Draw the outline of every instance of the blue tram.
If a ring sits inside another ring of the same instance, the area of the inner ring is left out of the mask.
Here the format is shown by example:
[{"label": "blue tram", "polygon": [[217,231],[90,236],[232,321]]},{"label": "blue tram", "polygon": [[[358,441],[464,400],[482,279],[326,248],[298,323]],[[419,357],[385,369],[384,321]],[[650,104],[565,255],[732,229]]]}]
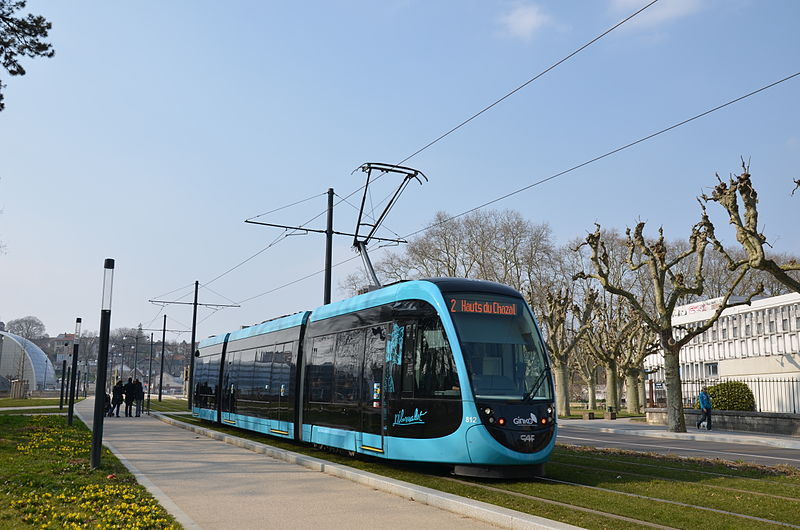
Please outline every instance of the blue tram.
[{"label": "blue tram", "polygon": [[195,363],[193,415],[202,419],[287,438],[388,459],[452,464],[455,474],[496,477],[540,475],[555,443],[556,420],[551,373],[542,338],[529,308],[517,290],[494,282],[449,278],[400,282],[368,293],[201,341]]}]

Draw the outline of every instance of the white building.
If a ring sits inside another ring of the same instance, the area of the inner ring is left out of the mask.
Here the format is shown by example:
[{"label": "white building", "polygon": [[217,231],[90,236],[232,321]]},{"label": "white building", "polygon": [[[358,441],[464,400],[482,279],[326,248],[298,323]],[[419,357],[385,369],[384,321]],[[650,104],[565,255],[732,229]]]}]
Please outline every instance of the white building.
[{"label": "white building", "polygon": [[[761,410],[786,411],[791,412],[797,409],[800,402],[800,294],[792,293],[753,301],[748,305],[741,305],[724,310],[719,319],[711,328],[695,338],[683,348],[680,354],[681,377],[684,382],[696,381],[711,382],[717,379],[746,381],[761,402],[757,405]],[[713,315],[722,299],[714,299],[677,307],[672,321],[676,327],[699,325]],[[645,369],[651,373],[650,379],[664,381],[663,354],[654,354],[645,360]],[[788,382],[780,388],[768,382],[777,380]],[[689,398],[697,391],[692,388],[683,393]],[[789,410],[785,406],[767,402],[777,401],[789,403]],[[769,391],[764,390],[764,385],[772,387]],[[774,393],[777,397],[766,397]]]}]

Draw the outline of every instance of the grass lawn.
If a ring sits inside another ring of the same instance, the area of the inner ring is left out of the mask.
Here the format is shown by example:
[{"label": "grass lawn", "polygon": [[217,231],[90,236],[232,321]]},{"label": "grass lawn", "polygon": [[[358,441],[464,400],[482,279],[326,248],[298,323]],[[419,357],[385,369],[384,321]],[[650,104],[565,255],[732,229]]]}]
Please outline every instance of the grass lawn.
[{"label": "grass lawn", "polygon": [[57,408],[44,408],[22,409],[4,409],[0,408],[0,415],[24,415],[47,414],[59,414],[66,415],[68,411],[66,405],[62,411]]},{"label": "grass lawn", "polygon": [[0,529],[53,528],[180,528],[179,524],[166,512],[107,449],[102,449],[102,464],[100,469],[92,469],[89,460],[91,448],[91,433],[79,419],[71,428],[63,416],[36,416],[0,415],[0,517]]},{"label": "grass lawn", "polygon": [[[58,406],[61,398],[34,398],[22,399],[0,398],[0,408],[11,407],[30,407],[53,406]],[[76,402],[85,399],[81,396],[76,398]],[[67,399],[64,399],[64,406],[66,410],[67,405]]]}]

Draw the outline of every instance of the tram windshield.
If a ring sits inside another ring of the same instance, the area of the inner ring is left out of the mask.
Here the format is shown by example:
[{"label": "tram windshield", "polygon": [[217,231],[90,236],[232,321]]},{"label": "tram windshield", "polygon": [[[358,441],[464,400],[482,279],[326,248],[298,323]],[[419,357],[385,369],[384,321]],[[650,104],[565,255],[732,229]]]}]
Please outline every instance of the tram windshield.
[{"label": "tram windshield", "polygon": [[461,348],[467,365],[474,394],[476,399],[495,399],[524,401],[535,400],[552,400],[553,393],[548,363],[542,343],[531,316],[522,299],[476,293],[445,296],[449,310],[459,336]]}]

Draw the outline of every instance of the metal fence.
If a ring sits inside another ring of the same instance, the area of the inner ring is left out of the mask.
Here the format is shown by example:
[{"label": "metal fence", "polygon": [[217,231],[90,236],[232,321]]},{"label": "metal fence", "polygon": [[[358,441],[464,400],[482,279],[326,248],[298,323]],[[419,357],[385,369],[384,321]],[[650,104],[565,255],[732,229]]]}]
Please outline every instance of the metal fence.
[{"label": "metal fence", "polygon": [[[756,411],[761,412],[790,413],[796,414],[800,413],[800,378],[756,378],[723,377],[710,379],[688,380],[682,381],[682,393],[685,406],[694,407],[702,386],[710,387],[716,384],[727,381],[737,381],[747,384],[754,396],[755,400]],[[656,405],[666,402],[666,384],[662,381],[649,381],[649,400]]]}]

